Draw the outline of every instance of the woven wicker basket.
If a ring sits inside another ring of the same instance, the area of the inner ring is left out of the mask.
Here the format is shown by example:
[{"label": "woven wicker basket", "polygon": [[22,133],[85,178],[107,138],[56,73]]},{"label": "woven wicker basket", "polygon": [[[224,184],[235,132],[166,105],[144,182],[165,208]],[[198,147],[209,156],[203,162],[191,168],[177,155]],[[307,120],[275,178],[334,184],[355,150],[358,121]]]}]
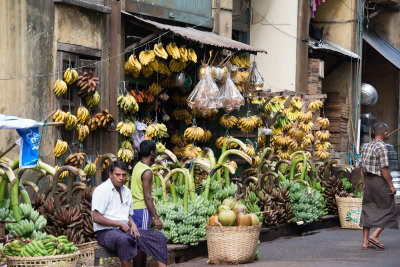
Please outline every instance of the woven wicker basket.
[{"label": "woven wicker basket", "polygon": [[206,226],[208,253],[209,264],[231,264],[248,263],[254,261],[257,248],[261,225],[256,226],[250,226],[246,227],[240,226],[225,227],[217,226]]},{"label": "woven wicker basket", "polygon": [[[99,246],[96,240],[91,242],[85,243],[77,245],[76,245],[78,248],[80,252],[78,259],[77,266],[94,266],[95,256],[95,252],[96,246]],[[101,259],[100,260],[100,266],[106,267],[121,266],[121,264],[119,258],[103,258]]]},{"label": "woven wicker basket", "polygon": [[75,267],[77,263],[78,256],[80,253],[78,250],[77,252],[70,254],[50,256],[38,257],[22,257],[6,256],[7,260],[7,267],[23,267],[46,266],[56,266]]},{"label": "woven wicker basket", "polygon": [[341,227],[343,228],[356,229],[363,229],[359,225],[361,213],[362,205],[362,198],[352,198],[340,197],[336,197]]}]

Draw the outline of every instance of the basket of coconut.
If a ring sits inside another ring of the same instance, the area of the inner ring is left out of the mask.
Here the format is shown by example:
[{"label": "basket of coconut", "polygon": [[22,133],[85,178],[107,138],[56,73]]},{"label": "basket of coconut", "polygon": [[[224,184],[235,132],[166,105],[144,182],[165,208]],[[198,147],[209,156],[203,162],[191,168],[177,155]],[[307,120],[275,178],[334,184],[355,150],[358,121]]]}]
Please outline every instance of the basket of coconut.
[{"label": "basket of coconut", "polygon": [[206,228],[208,252],[208,262],[212,264],[230,264],[249,263],[255,260],[261,225],[257,215],[253,213],[246,214],[247,207],[242,204],[240,204],[231,199],[225,199],[217,209],[217,213],[208,219]]}]

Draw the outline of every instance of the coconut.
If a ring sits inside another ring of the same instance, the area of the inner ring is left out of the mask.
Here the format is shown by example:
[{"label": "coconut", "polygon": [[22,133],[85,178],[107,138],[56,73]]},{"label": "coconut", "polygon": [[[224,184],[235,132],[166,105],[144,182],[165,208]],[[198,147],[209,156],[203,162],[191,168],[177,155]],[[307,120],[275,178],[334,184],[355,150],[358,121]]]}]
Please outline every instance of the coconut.
[{"label": "coconut", "polygon": [[222,205],[218,206],[217,211],[217,213],[218,215],[221,211],[226,210],[231,210],[229,206],[224,205],[220,204]]},{"label": "coconut", "polygon": [[222,205],[229,206],[227,207],[233,208],[234,204],[235,206],[235,201],[232,199],[224,199],[222,203]]},{"label": "coconut", "polygon": [[248,214],[238,213],[236,219],[236,225],[239,226],[251,226],[252,224],[252,217]]},{"label": "coconut", "polygon": [[260,222],[258,216],[254,213],[249,213],[251,214],[247,214],[251,217],[251,224],[252,226],[259,225]]},{"label": "coconut", "polygon": [[218,219],[222,226],[232,226],[234,225],[236,221],[236,217],[235,213],[231,210],[222,210],[218,215]]},{"label": "coconut", "polygon": [[236,216],[238,213],[243,213],[243,214],[247,212],[247,207],[245,205],[241,204],[237,204],[231,209],[235,212]]}]

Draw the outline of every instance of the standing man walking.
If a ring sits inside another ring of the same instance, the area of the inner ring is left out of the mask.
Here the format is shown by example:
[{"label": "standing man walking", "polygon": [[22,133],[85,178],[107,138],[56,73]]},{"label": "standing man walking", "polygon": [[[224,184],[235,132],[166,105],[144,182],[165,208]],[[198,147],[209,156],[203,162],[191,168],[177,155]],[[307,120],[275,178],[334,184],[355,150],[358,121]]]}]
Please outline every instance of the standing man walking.
[{"label": "standing man walking", "polygon": [[[363,192],[362,211],[360,221],[360,226],[363,227],[363,242],[362,249],[369,249],[377,247],[383,249],[386,247],[380,242],[379,237],[384,228],[388,228],[397,229],[398,227],[397,212],[396,212],[394,195],[396,194],[396,190],[393,185],[389,171],[389,166],[388,151],[383,141],[386,137],[388,133],[388,126],[384,123],[376,123],[373,128],[373,132],[375,139],[370,143],[363,146],[360,157],[361,179],[363,183]],[[370,228],[376,228],[376,230],[369,237]]]}]

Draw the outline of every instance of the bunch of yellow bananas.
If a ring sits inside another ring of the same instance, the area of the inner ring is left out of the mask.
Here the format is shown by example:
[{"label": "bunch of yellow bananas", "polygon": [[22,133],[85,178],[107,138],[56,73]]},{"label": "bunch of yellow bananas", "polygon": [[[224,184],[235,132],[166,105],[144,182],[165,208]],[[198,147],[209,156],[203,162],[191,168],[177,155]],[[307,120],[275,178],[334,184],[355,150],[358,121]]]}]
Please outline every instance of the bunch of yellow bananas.
[{"label": "bunch of yellow bananas", "polygon": [[294,121],[297,120],[300,115],[300,111],[298,109],[294,108],[288,108],[285,113],[288,118],[290,121]]},{"label": "bunch of yellow bananas", "polygon": [[126,113],[132,113],[134,114],[138,112],[139,110],[139,106],[135,99],[132,95],[128,94],[124,95],[126,96],[120,95],[117,99],[117,105]]},{"label": "bunch of yellow bananas", "polygon": [[293,129],[294,123],[293,121],[289,121],[289,123],[285,124],[282,128],[282,130],[287,131],[289,131],[292,127]]},{"label": "bunch of yellow bananas", "polygon": [[164,153],[166,149],[165,145],[160,142],[157,142],[156,145],[156,149],[158,153]]},{"label": "bunch of yellow bananas", "polygon": [[[157,65],[157,69],[152,68],[155,69],[153,70],[163,75],[170,76],[171,74],[171,72],[168,66],[164,63],[160,61],[158,61]],[[151,66],[156,65],[156,63],[152,63],[151,61]],[[156,60],[152,61],[155,62],[156,62]]]},{"label": "bunch of yellow bananas", "polygon": [[189,48],[187,52],[187,56],[189,60],[195,63],[197,63],[197,56],[194,50],[195,49]]},{"label": "bunch of yellow bananas", "polygon": [[290,100],[292,101],[290,102],[292,106],[293,107],[299,110],[301,110],[303,106],[302,101],[303,100],[299,97],[294,97]]},{"label": "bunch of yellow bananas", "polygon": [[127,62],[129,64],[125,64],[125,71],[129,73],[132,73],[132,75],[137,77],[142,69],[142,65],[141,64],[134,54],[132,54],[129,58]]},{"label": "bunch of yellow bananas", "polygon": [[277,152],[276,153],[281,159],[290,160],[290,155],[292,154],[290,150],[279,149],[275,151]]},{"label": "bunch of yellow bananas", "polygon": [[309,112],[300,112],[299,115],[298,119],[301,121],[306,122],[308,122],[312,120],[312,116],[313,116],[311,111],[307,111]]},{"label": "bunch of yellow bananas", "polygon": [[324,131],[317,131],[315,134],[319,140],[323,141],[327,141],[330,137],[330,132],[326,130]]},{"label": "bunch of yellow bananas", "polygon": [[141,51],[139,55],[139,60],[142,65],[147,65],[152,61],[155,59],[155,52],[152,50],[143,50],[145,51]]},{"label": "bunch of yellow bananas", "polygon": [[65,129],[69,131],[71,130],[77,125],[78,121],[77,117],[73,115],[69,112],[66,113],[66,118],[64,122],[65,124]]},{"label": "bunch of yellow bananas", "polygon": [[63,141],[58,139],[56,143],[56,145],[54,149],[54,151],[55,157],[59,157],[64,154],[67,150],[68,149],[68,145],[67,142]]},{"label": "bunch of yellow bananas", "polygon": [[166,49],[169,55],[174,59],[179,59],[180,57],[180,52],[178,47],[177,47],[175,42],[170,42],[166,47]]},{"label": "bunch of yellow bananas", "polygon": [[198,141],[205,143],[206,143],[211,139],[212,135],[211,131],[209,130],[205,130],[204,133],[203,138],[200,140]]},{"label": "bunch of yellow bananas", "polygon": [[254,130],[258,125],[261,119],[256,115],[254,115],[250,117],[241,117],[238,119],[237,126],[241,131],[246,132],[250,132]]},{"label": "bunch of yellow bananas", "polygon": [[87,125],[83,124],[78,124],[76,129],[77,131],[78,136],[78,140],[81,142],[83,142],[84,139],[88,136],[89,132],[89,127]]},{"label": "bunch of yellow bananas", "polygon": [[316,120],[319,124],[322,129],[327,129],[329,126],[330,125],[329,120],[328,118],[324,118],[318,117]]},{"label": "bunch of yellow bananas", "polygon": [[136,126],[133,121],[128,120],[123,121],[125,122],[118,122],[117,127],[117,131],[122,135],[129,137],[136,131]]},{"label": "bunch of yellow bananas", "polygon": [[238,121],[238,120],[234,115],[228,116],[228,114],[224,114],[220,119],[219,123],[220,123],[221,126],[229,129],[232,128],[237,125]]},{"label": "bunch of yellow bananas", "polygon": [[96,165],[90,161],[88,161],[83,170],[87,177],[89,177],[93,176],[96,172]]},{"label": "bunch of yellow bananas", "polygon": [[183,70],[186,66],[186,63],[179,60],[173,59],[169,62],[169,69],[173,72],[179,72]]},{"label": "bunch of yellow bananas", "polygon": [[312,102],[308,105],[308,107],[312,112],[314,112],[320,109],[323,105],[323,104],[320,100],[316,100]]},{"label": "bunch of yellow bananas", "polygon": [[188,51],[186,47],[184,46],[180,46],[182,47],[179,47],[180,58],[178,59],[182,62],[187,62],[189,60],[188,57]]},{"label": "bunch of yellow bananas", "polygon": [[151,76],[154,72],[154,70],[150,64],[149,65],[143,66],[142,70],[143,76],[147,78]]},{"label": "bunch of yellow bananas", "polygon": [[274,136],[273,139],[275,145],[279,147],[287,146],[289,142],[292,139],[288,136],[284,136],[278,135],[279,136]]},{"label": "bunch of yellow bananas", "polygon": [[[68,178],[69,172],[67,171],[68,170],[64,171],[59,175],[58,180],[59,183],[62,183],[67,176]],[[60,167],[61,166],[56,165],[55,168],[55,172],[57,172]]]},{"label": "bunch of yellow bananas", "polygon": [[307,134],[301,141],[299,146],[300,150],[306,150],[310,144],[314,141],[314,138],[312,134]]},{"label": "bunch of yellow bananas", "polygon": [[67,117],[67,113],[59,109],[58,109],[53,116],[54,117],[52,117],[55,122],[63,122],[65,121]]},{"label": "bunch of yellow bananas", "polygon": [[299,150],[299,146],[296,140],[289,138],[291,139],[289,139],[287,144],[289,149],[292,151],[297,151]]},{"label": "bunch of yellow bananas", "polygon": [[298,125],[298,128],[305,132],[306,133],[308,132],[313,128],[314,124],[312,121],[306,122],[302,122],[304,121],[300,122]]},{"label": "bunch of yellow bananas", "polygon": [[[232,136],[223,136],[219,137],[216,141],[215,144],[218,149],[222,149],[223,146],[225,142],[232,138]],[[230,149],[236,148],[238,146],[237,143],[233,142],[232,142],[228,144],[227,148]]]},{"label": "bunch of yellow bananas", "polygon": [[307,134],[303,131],[296,128],[291,128],[288,132],[291,137],[299,141],[303,139],[306,135]]},{"label": "bunch of yellow bananas", "polygon": [[199,155],[201,151],[201,148],[193,145],[194,144],[189,144],[184,147],[183,148],[181,153],[182,153],[183,158],[197,158]]},{"label": "bunch of yellow bananas", "polygon": [[153,123],[146,128],[145,137],[149,139],[157,138],[161,138],[165,136],[167,132],[167,127],[162,123]]},{"label": "bunch of yellow bananas", "polygon": [[232,64],[242,68],[248,67],[252,66],[251,65],[249,58],[245,56],[241,57],[237,55],[231,57],[230,61]]},{"label": "bunch of yellow bananas", "polygon": [[187,142],[183,136],[181,135],[176,131],[171,137],[171,142],[175,145],[180,146],[178,147],[182,147],[188,144],[187,143]]},{"label": "bunch of yellow bananas", "polygon": [[246,81],[250,74],[250,72],[246,71],[238,71],[237,74],[236,78],[237,80],[237,84],[242,84]]},{"label": "bunch of yellow bananas", "polygon": [[149,92],[153,95],[155,96],[159,94],[163,89],[160,84],[158,84],[155,82],[154,82],[150,85],[149,90]]},{"label": "bunch of yellow bananas", "polygon": [[246,148],[247,149],[240,148],[240,150],[244,152],[249,156],[252,158],[255,156],[255,150],[253,146],[249,144],[245,144]]},{"label": "bunch of yellow bananas", "polygon": [[98,105],[100,101],[100,94],[96,91],[93,95],[89,96],[88,95],[85,99],[87,105],[91,108],[92,108]]},{"label": "bunch of yellow bananas", "polygon": [[121,142],[121,147],[126,149],[133,150],[134,150],[131,142],[127,140],[125,140]]},{"label": "bunch of yellow bananas", "polygon": [[331,145],[331,143],[326,141],[317,140],[315,143],[315,147],[317,151],[327,151],[328,149]]},{"label": "bunch of yellow bananas", "polygon": [[325,160],[329,158],[330,154],[329,152],[325,151],[317,151],[313,154],[317,157],[322,160]]},{"label": "bunch of yellow bananas", "polygon": [[55,83],[52,89],[56,96],[57,97],[59,97],[63,95],[67,92],[67,85],[63,80],[59,80],[59,78]]},{"label": "bunch of yellow bananas", "polygon": [[190,116],[189,112],[185,109],[174,109],[172,113],[172,117],[176,120],[178,121],[183,120],[184,120],[188,117],[190,117]]},{"label": "bunch of yellow bananas", "polygon": [[259,134],[257,140],[259,148],[266,148],[267,146],[267,139],[265,134]]},{"label": "bunch of yellow bananas", "polygon": [[164,48],[162,43],[161,42],[157,44],[154,44],[154,49],[153,49],[156,56],[162,58],[167,59],[168,57],[168,55],[165,49]]},{"label": "bunch of yellow bananas", "polygon": [[187,96],[188,95],[174,94],[171,98],[175,105],[182,106],[186,106]]},{"label": "bunch of yellow bananas", "polygon": [[134,152],[128,149],[122,148],[120,148],[117,153],[117,158],[125,162],[130,163],[134,158]]},{"label": "bunch of yellow bananas", "polygon": [[187,128],[184,133],[184,137],[186,140],[195,141],[199,141],[203,140],[205,132],[204,131],[201,127],[193,126],[188,128]]},{"label": "bunch of yellow bananas", "polygon": [[71,85],[77,80],[78,76],[79,76],[77,71],[73,68],[67,68],[67,69],[64,73],[64,77],[63,75],[65,82],[69,85]]},{"label": "bunch of yellow bananas", "polygon": [[80,106],[77,111],[77,116],[78,122],[82,123],[82,124],[86,123],[87,119],[88,121],[89,116],[89,112],[85,107],[81,106]]}]

